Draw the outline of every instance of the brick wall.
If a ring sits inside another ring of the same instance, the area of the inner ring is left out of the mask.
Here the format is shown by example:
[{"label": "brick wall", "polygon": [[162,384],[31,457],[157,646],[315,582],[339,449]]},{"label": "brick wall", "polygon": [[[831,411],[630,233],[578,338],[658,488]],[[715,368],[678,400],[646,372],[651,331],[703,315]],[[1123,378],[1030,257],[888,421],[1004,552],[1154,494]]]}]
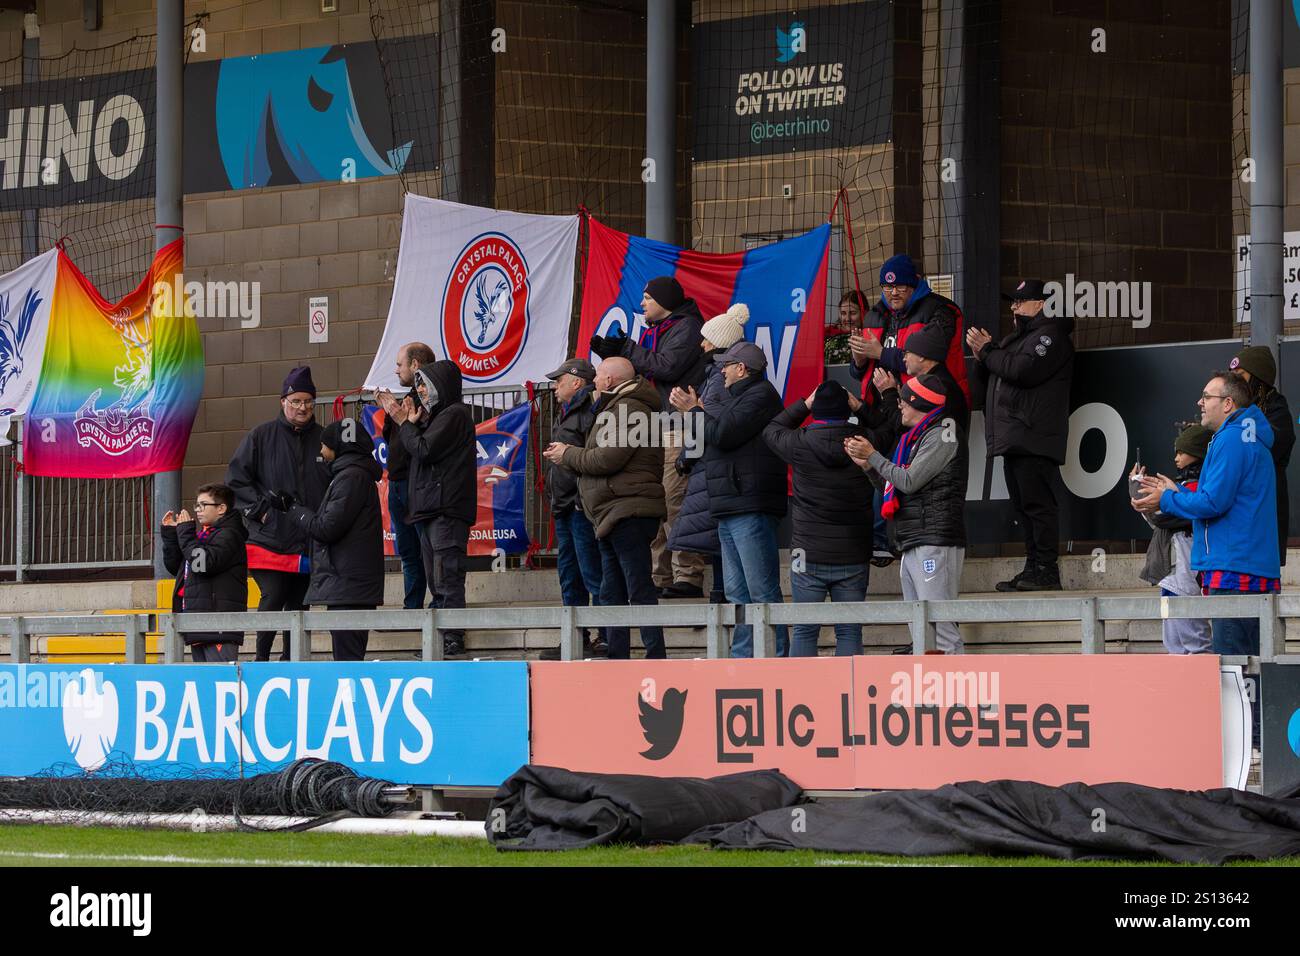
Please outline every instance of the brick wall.
[{"label": "brick wall", "polygon": [[[1063,281],[1066,273],[1096,281],[1150,281],[1154,297],[1152,325],[1139,331],[1127,320],[1079,319],[1074,338],[1078,346],[1193,340],[1229,336],[1232,322],[1231,195],[1232,98],[1229,5],[1215,0],[1183,0],[1177,4],[1096,0],[1004,0],[1001,37],[1002,87],[1002,276],[1005,284],[1022,275]],[[1092,29],[1106,29],[1106,53],[1092,53]]]}]

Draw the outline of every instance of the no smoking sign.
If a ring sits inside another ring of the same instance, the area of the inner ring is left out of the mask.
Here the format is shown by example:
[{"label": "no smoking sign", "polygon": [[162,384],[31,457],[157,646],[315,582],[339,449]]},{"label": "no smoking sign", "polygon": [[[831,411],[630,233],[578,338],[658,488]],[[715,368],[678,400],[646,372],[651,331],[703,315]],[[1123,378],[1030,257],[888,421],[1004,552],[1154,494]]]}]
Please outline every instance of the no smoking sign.
[{"label": "no smoking sign", "polygon": [[328,342],[329,312],[329,302],[328,297],[313,297],[309,299],[308,312],[309,343],[323,343]]}]

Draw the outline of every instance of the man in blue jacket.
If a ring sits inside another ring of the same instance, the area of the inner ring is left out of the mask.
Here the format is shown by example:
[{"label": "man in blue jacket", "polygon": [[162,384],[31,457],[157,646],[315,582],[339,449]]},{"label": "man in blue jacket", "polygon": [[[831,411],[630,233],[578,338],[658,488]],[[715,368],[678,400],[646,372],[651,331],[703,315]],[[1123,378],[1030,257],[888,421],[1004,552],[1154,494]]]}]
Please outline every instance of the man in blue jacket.
[{"label": "man in blue jacket", "polygon": [[[1274,433],[1262,411],[1251,403],[1249,386],[1238,372],[1216,372],[1207,384],[1198,403],[1202,413],[1201,424],[1215,433],[1209,444],[1197,491],[1179,491],[1172,480],[1163,475],[1143,478],[1144,495],[1134,500],[1134,507],[1149,512],[1159,511],[1193,520],[1192,568],[1199,573],[1203,594],[1235,594],[1280,591],[1280,564],[1278,559],[1275,474],[1271,455]],[[1212,650],[1220,655],[1256,655],[1260,652],[1258,619],[1228,618],[1213,620]]]}]

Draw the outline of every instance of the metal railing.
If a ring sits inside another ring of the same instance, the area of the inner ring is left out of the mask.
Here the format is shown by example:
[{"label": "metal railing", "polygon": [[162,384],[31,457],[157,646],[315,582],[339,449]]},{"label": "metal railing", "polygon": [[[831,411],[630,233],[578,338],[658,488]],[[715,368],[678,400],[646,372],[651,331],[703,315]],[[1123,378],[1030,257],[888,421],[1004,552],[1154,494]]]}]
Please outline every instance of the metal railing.
[{"label": "metal railing", "polygon": [[15,420],[16,441],[0,448],[0,474],[14,475],[12,481],[0,481],[0,570],[14,572],[17,581],[24,581],[28,571],[152,566],[155,530],[151,517],[153,476],[122,479],[82,479],[35,477],[23,473],[22,420]]},{"label": "metal railing", "polygon": [[857,623],[865,625],[906,624],[911,633],[914,654],[936,650],[936,622],[976,623],[1079,622],[1081,630],[1080,653],[1105,653],[1104,622],[1179,618],[1252,618],[1260,620],[1259,657],[1227,657],[1229,664],[1277,660],[1285,651],[1285,620],[1300,618],[1300,595],[1261,594],[1190,597],[1069,597],[935,601],[887,601],[730,605],[688,604],[604,607],[550,607],[214,613],[0,617],[0,630],[11,637],[11,659],[19,664],[31,660],[30,637],[73,634],[125,634],[127,663],[145,663],[145,634],[160,630],[164,662],[176,663],[184,660],[183,634],[191,632],[289,630],[290,660],[311,660],[310,631],[333,628],[421,632],[421,659],[428,661],[442,660],[443,645],[437,634],[442,629],[504,630],[523,628],[558,629],[561,660],[581,659],[583,628],[618,626],[705,627],[707,658],[725,657],[729,650],[727,629],[744,622],[752,625],[754,657],[774,656],[774,625]]},{"label": "metal railing", "polygon": [[[534,552],[549,555],[557,553],[551,538],[551,514],[547,496],[536,491],[538,461],[531,440],[528,452],[525,497],[525,521],[529,540],[537,545]],[[469,408],[475,425],[480,424],[527,400],[528,392],[525,386],[469,388],[463,393],[463,400]],[[550,443],[555,410],[553,384],[546,380],[534,384],[534,397],[538,406],[531,426],[537,429],[536,444],[539,453]],[[365,391],[345,397],[342,411],[344,417],[358,418],[362,404],[373,403],[373,392]],[[323,425],[332,421],[335,399],[318,397],[316,401],[317,420]]]}]

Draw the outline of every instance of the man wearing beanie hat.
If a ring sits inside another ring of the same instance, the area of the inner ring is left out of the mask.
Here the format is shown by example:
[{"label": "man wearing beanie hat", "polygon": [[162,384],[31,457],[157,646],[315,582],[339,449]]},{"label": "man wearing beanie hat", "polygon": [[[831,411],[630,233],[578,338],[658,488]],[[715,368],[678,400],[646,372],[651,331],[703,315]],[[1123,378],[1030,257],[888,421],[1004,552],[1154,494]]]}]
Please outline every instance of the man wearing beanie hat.
[{"label": "man wearing beanie hat", "polygon": [[969,400],[969,391],[960,335],[964,322],[961,310],[954,302],[932,291],[927,281],[920,276],[911,257],[905,254],[898,254],[888,259],[881,267],[879,277],[881,296],[865,317],[863,334],[850,336],[850,374],[863,382],[863,397],[874,402],[877,396],[870,396],[873,373],[878,366],[902,370],[902,357],[894,350],[905,348],[910,337],[923,329],[932,329],[944,347],[940,358]]},{"label": "man wearing beanie hat", "polygon": [[[320,456],[321,427],[314,418],[315,387],[308,365],[292,368],[282,384],[280,415],[253,428],[242,440],[228,466],[225,483],[234,491],[236,506],[244,513],[249,533],[247,549],[249,571],[260,591],[258,611],[302,610],[310,579],[312,542],[304,530],[273,505],[290,499],[311,509],[319,507],[330,479],[329,467]],[[258,631],[256,646],[256,660],[269,661],[276,632]],[[289,660],[289,631],[285,631],[281,660]]]},{"label": "man wearing beanie hat", "polygon": [[[904,600],[954,600],[958,597],[966,543],[964,516],[968,463],[967,435],[946,411],[945,383],[935,375],[921,375],[901,387],[902,421],[907,430],[888,459],[867,438],[853,437],[845,440],[846,451],[884,491],[883,514],[890,519],[897,544],[901,551],[900,576]],[[949,654],[963,653],[964,647],[958,626],[951,622],[935,624],[938,649]]]},{"label": "man wearing beanie hat", "polygon": [[[1146,518],[1154,529],[1140,578],[1160,587],[1162,596],[1196,596],[1202,592],[1191,565],[1192,523],[1189,519],[1157,511]],[[1201,425],[1193,424],[1183,429],[1174,442],[1178,489],[1193,492],[1197,489],[1201,467],[1214,433]],[[1210,621],[1203,619],[1165,618],[1162,626],[1164,647],[1171,654],[1210,653],[1212,648]],[[1143,476],[1146,470],[1135,465],[1130,478]]]},{"label": "man wearing beanie hat", "polygon": [[[872,487],[864,471],[849,458],[844,446],[845,439],[861,433],[848,419],[862,403],[835,382],[824,382],[805,400],[794,402],[765,427],[763,435],[769,447],[792,468],[793,510],[792,555],[798,552],[798,559],[791,564],[791,588],[794,602],[822,603],[828,595],[833,602],[865,601],[872,549]],[[862,654],[861,623],[835,624],[836,656]],[[794,625],[790,656],[817,656],[819,625]],[[811,413],[811,422],[801,427]]]},{"label": "man wearing beanie hat", "polygon": [[[318,509],[297,505],[288,508],[288,518],[302,528],[313,543],[311,582],[304,601],[309,605],[334,610],[371,610],[384,603],[383,528],[377,482],[383,477],[383,469],[374,456],[374,444],[366,429],[352,418],[325,425],[320,438],[320,455],[329,464],[333,476]],[[334,661],[364,661],[369,634],[367,629],[331,630]]]},{"label": "man wearing beanie hat", "polygon": [[1241,350],[1228,367],[1240,373],[1250,387],[1252,402],[1262,411],[1273,430],[1274,442],[1271,451],[1275,469],[1277,503],[1279,558],[1281,566],[1286,565],[1286,554],[1289,535],[1289,494],[1287,470],[1296,439],[1295,424],[1286,399],[1276,388],[1276,364],[1271,350],[1264,346],[1249,346]]},{"label": "man wearing beanie hat", "polygon": [[[669,410],[672,390],[677,387],[700,389],[704,380],[704,360],[701,348],[703,318],[694,300],[688,297],[676,279],[670,276],[659,276],[648,281],[643,294],[642,305],[646,326],[636,342],[627,336],[593,337],[590,344],[591,351],[602,358],[621,356],[630,360],[636,373],[652,383],[660,397],[662,410]],[[672,555],[667,548],[667,539],[686,494],[687,480],[676,468],[682,436],[670,429],[662,433],[663,475],[667,515],[652,545],[653,582],[666,597],[702,597],[704,561],[700,555],[686,552]]]},{"label": "man wearing beanie hat", "polygon": [[945,363],[951,345],[944,337],[942,330],[933,325],[927,325],[909,336],[903,348],[884,349],[878,365],[903,382],[924,374],[932,374],[943,380],[945,396],[945,414],[957,421],[964,431],[968,431],[970,417],[969,404],[960,383],[955,379]]},{"label": "man wearing beanie hat", "polygon": [[1024,568],[1010,579],[996,584],[997,591],[1061,590],[1059,567],[1059,507],[1057,493],[1069,429],[1069,405],[1074,349],[1071,337],[1075,321],[1068,315],[1053,315],[1045,311],[1044,282],[1025,278],[1007,298],[1014,318],[1014,330],[997,342],[981,327],[967,329],[966,340],[976,361],[973,369],[975,409],[983,408],[988,458],[1002,456],[1009,496],[1024,536],[1026,555]]}]

